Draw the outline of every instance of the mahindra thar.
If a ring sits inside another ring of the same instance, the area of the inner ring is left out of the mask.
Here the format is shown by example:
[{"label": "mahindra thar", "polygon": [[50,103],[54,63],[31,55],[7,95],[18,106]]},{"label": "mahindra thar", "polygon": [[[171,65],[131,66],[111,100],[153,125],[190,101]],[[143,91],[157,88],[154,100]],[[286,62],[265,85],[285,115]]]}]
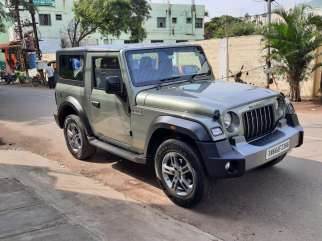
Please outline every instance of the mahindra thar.
[{"label": "mahindra thar", "polygon": [[57,106],[55,117],[57,123],[64,131],[67,147],[74,157],[81,160],[93,156],[97,147],[120,157],[134,162],[153,166],[157,178],[166,194],[177,205],[189,207],[199,202],[207,191],[211,179],[239,177],[251,169],[261,166],[268,167],[279,163],[291,149],[303,145],[303,130],[292,105],[283,94],[270,90],[250,85],[219,80],[214,80],[213,72],[201,47],[195,44],[136,44],[132,45],[111,45],[73,48],[57,51],[57,66],[59,78],[55,95]]}]

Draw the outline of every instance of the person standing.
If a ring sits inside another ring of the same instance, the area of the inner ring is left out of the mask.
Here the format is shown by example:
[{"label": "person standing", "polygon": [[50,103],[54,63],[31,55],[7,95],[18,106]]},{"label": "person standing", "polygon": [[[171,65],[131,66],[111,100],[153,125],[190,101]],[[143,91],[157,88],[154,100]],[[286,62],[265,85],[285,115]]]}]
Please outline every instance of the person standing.
[{"label": "person standing", "polygon": [[48,85],[50,89],[54,89],[55,87],[55,72],[51,64],[52,63],[49,63],[46,69],[46,73],[48,78]]}]

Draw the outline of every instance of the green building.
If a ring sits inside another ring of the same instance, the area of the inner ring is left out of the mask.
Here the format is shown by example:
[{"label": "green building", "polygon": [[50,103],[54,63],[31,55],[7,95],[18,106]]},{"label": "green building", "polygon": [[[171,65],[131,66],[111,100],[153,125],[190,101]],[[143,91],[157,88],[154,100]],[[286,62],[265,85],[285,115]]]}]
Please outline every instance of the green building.
[{"label": "green building", "polygon": [[[147,33],[147,37],[143,42],[149,43],[158,42],[166,42],[173,43],[177,42],[201,40],[204,39],[204,21],[206,14],[204,5],[180,4],[157,4],[151,3],[151,7],[150,18],[144,24]],[[39,24],[38,29],[41,50],[45,53],[52,53],[61,47],[61,43],[62,39],[68,39],[67,30],[67,26],[73,18],[73,0],[34,0],[38,10],[36,20]],[[91,35],[82,42],[82,45],[115,44],[129,43],[130,36],[123,32],[119,38],[112,36],[102,36],[99,32]],[[15,35],[12,27],[8,28],[7,39],[3,38],[3,41],[15,39]],[[30,21],[30,17],[28,11],[21,13],[23,21]],[[32,30],[24,27],[25,32]]]}]

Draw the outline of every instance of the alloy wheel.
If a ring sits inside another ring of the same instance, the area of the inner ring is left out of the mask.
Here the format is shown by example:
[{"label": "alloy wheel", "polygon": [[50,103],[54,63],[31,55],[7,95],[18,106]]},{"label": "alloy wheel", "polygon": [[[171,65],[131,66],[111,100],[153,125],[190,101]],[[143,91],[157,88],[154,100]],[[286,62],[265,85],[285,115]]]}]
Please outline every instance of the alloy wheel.
[{"label": "alloy wheel", "polygon": [[68,142],[73,151],[73,152],[78,153],[80,150],[82,146],[82,142],[83,144],[81,133],[78,127],[75,123],[72,122],[67,125],[66,131]]},{"label": "alloy wheel", "polygon": [[192,193],[195,187],[196,181],[196,175],[194,170],[188,160],[177,152],[168,152],[164,157],[162,161],[162,176],[168,188],[176,195],[181,197],[185,197]]}]

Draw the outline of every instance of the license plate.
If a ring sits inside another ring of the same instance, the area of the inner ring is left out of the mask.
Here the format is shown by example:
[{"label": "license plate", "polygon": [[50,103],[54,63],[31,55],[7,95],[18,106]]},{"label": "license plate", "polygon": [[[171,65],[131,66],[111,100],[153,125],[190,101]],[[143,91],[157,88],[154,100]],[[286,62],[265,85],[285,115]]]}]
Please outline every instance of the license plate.
[{"label": "license plate", "polygon": [[271,159],[278,156],[282,153],[286,151],[290,148],[290,140],[288,140],[275,146],[268,149],[267,148],[266,155],[266,160]]}]

